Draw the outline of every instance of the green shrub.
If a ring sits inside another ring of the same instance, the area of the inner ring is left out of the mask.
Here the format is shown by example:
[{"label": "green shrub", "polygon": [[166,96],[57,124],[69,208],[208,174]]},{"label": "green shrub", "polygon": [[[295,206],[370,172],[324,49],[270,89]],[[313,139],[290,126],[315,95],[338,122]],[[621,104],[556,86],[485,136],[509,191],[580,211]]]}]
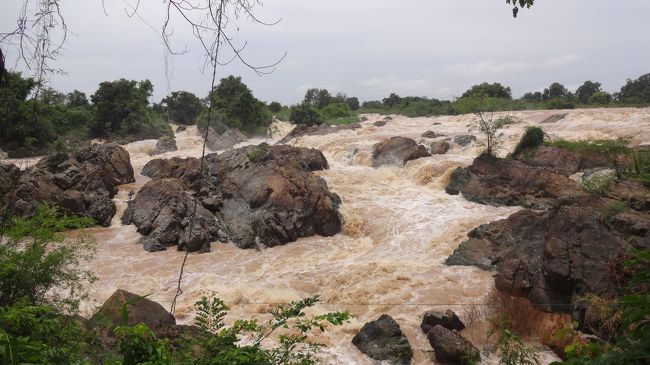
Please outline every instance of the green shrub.
[{"label": "green shrub", "polygon": [[356,115],[349,107],[346,103],[331,103],[320,110],[320,114],[322,115],[323,119],[328,120],[339,118],[350,117]]},{"label": "green shrub", "polygon": [[[33,218],[27,219],[14,217],[2,228],[0,246],[0,306],[10,306],[24,299],[32,304],[41,304],[49,302],[63,309],[73,310],[77,305],[84,283],[93,279],[91,272],[79,268],[80,262],[89,259],[94,252],[93,242],[81,234],[69,242],[64,242],[64,236],[58,232],[69,229],[88,227],[95,224],[91,218],[66,216],[54,207],[40,206]],[[57,288],[56,294],[46,297],[46,293],[53,287]]]},{"label": "green shrub", "polygon": [[302,124],[310,126],[317,124],[321,124],[323,122],[323,118],[319,112],[314,107],[306,105],[298,105],[291,108],[290,120],[297,124]]},{"label": "green shrub", "polygon": [[499,365],[540,365],[540,362],[537,349],[524,345],[519,337],[508,329],[504,329],[500,334],[497,344],[497,353],[499,357]]},{"label": "green shrub", "polygon": [[604,196],[608,193],[610,185],[614,182],[615,178],[613,176],[603,175],[596,175],[598,176],[593,176],[587,179],[582,182],[581,187],[586,191],[590,193],[595,195]]},{"label": "green shrub", "polygon": [[522,151],[528,149],[536,149],[544,143],[544,131],[540,127],[532,126],[531,127],[527,127],[519,142],[515,148],[513,155],[515,157],[519,156]]}]

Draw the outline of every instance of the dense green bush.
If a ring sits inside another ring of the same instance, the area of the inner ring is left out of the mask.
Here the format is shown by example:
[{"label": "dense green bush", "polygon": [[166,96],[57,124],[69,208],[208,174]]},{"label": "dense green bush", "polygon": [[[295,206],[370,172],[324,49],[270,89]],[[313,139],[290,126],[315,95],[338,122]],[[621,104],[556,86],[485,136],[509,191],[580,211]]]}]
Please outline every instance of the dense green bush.
[{"label": "dense green bush", "polygon": [[196,117],[203,111],[204,106],[200,99],[190,92],[184,91],[174,91],[168,96],[162,99],[160,104],[166,109],[168,119],[176,123],[188,125],[190,124],[194,124]]},{"label": "dense green bush", "polygon": [[512,156],[518,157],[521,152],[527,149],[534,149],[544,144],[544,131],[540,127],[533,126],[527,127],[519,142],[516,146]]},{"label": "dense green bush", "polygon": [[322,123],[324,119],[317,109],[309,105],[301,104],[302,105],[293,106],[291,109],[290,120],[297,124],[302,124],[310,126]]},{"label": "dense green bush", "polygon": [[349,107],[346,103],[333,103],[328,105],[319,111],[324,120],[327,120],[354,116],[356,115]]}]

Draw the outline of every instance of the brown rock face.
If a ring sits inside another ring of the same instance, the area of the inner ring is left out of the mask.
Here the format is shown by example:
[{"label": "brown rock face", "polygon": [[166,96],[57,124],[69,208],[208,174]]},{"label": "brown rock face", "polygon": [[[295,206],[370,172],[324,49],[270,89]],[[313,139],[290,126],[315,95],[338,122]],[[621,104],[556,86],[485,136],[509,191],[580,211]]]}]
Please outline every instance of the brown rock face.
[{"label": "brown rock face", "polygon": [[178,149],[175,139],[171,136],[163,136],[158,139],[154,150],[149,155],[156,155],[161,154],[167,152],[179,150]]},{"label": "brown rock face", "polygon": [[580,155],[561,148],[546,146],[542,146],[527,154],[522,154],[517,158],[521,161],[531,166],[542,167],[546,168],[552,172],[563,175],[568,176],[585,169],[608,166],[608,162],[603,157]]},{"label": "brown rock face", "polygon": [[433,142],[431,145],[431,153],[432,155],[441,154],[446,154],[451,147],[449,143],[445,141],[436,141],[438,142]]},{"label": "brown rock face", "polygon": [[377,320],[366,323],[354,337],[351,342],[363,353],[376,360],[386,360],[389,364],[396,365],[406,365],[411,364],[413,353],[407,338],[402,332],[398,324],[393,318],[385,314],[380,316]]},{"label": "brown rock face", "polygon": [[[328,168],[327,161],[319,150],[280,145],[272,146],[263,144],[227,151],[220,155],[213,154],[205,156],[204,177],[201,186],[197,166],[201,162],[195,159],[159,160],[144,167],[148,175],[158,178],[174,177],[182,182],[183,189],[191,189],[196,192],[192,198],[198,199],[215,220],[223,223],[225,233],[218,235],[221,240],[225,235],[241,248],[251,248],[261,244],[272,246],[294,241],[298,238],[319,234],[327,237],[338,233],[341,228],[341,221],[338,211],[340,200],[337,195],[330,192],[325,181],[311,172]],[[144,215],[150,217],[158,213],[154,205],[143,205]],[[140,229],[147,227],[147,219],[132,220]],[[179,223],[184,215],[182,209],[171,214]],[[180,183],[174,187],[175,194],[179,192]],[[135,200],[145,191],[143,187]],[[139,210],[134,204],[134,213]],[[142,234],[147,234],[148,230],[144,229]],[[173,238],[164,242],[173,242]]]},{"label": "brown rock face", "polygon": [[437,360],[443,363],[467,365],[477,363],[480,359],[480,352],[473,344],[456,332],[445,328],[440,325],[436,325],[428,333],[427,337],[431,345],[435,351],[435,355]]},{"label": "brown rock face", "polygon": [[16,165],[12,164],[6,164],[0,163],[0,208],[6,205],[10,199],[10,195],[13,189],[21,175],[21,171]]},{"label": "brown rock face", "polygon": [[229,129],[221,134],[216,133],[211,127],[208,133],[208,137],[206,143],[207,147],[212,150],[225,150],[233,148],[237,144],[246,141],[248,137],[235,128]]},{"label": "brown rock face", "polygon": [[452,174],[450,182],[446,189],[447,193],[455,195],[461,192],[467,200],[490,205],[518,205],[529,208],[538,209],[550,208],[556,199],[564,197],[575,197],[587,195],[576,182],[565,176],[553,172],[546,168],[531,166],[523,162],[509,159],[477,158],[469,167],[456,169]]},{"label": "brown rock face", "polygon": [[383,165],[394,165],[403,166],[407,161],[430,156],[430,154],[424,146],[417,144],[413,139],[402,137],[392,137],[392,138],[385,140],[374,145],[372,154],[373,160],[372,167],[377,167]]},{"label": "brown rock face", "polygon": [[26,216],[33,215],[39,204],[44,203],[59,205],[72,214],[81,214],[94,218],[101,226],[108,226],[112,217],[115,213],[115,206],[111,199],[117,192],[116,185],[134,181],[133,172],[128,152],[119,145],[111,143],[86,147],[72,157],[64,155],[57,155],[45,157],[33,167],[26,170],[16,182],[10,201],[11,213]]},{"label": "brown rock face", "polygon": [[109,329],[113,329],[123,324],[121,316],[121,306],[125,304],[128,311],[128,325],[135,325],[139,323],[143,323],[156,333],[165,327],[175,325],[176,322],[174,317],[158,303],[146,298],[118,288],[111,296],[93,316],[90,322],[96,322]]}]

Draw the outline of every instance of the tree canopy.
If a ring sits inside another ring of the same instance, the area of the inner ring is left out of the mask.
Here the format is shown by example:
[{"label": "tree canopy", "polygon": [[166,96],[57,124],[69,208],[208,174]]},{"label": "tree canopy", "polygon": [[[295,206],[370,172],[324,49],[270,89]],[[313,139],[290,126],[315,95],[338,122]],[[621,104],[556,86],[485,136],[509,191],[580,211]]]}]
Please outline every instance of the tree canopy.
[{"label": "tree canopy", "polygon": [[486,97],[495,98],[512,99],[512,95],[510,87],[506,87],[501,84],[497,82],[491,84],[486,82],[476,85],[474,85],[464,93],[463,93],[461,97]]},{"label": "tree canopy", "polygon": [[184,91],[174,91],[168,96],[162,99],[161,103],[166,109],[170,120],[180,124],[193,124],[196,117],[200,114],[204,107],[203,103],[201,101],[197,96],[190,92]]}]

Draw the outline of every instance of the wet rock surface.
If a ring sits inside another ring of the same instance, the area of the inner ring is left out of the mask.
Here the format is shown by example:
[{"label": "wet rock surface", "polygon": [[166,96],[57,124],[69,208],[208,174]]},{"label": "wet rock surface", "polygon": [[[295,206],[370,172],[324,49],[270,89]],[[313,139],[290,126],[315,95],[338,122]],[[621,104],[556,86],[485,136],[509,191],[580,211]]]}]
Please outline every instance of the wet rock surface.
[{"label": "wet rock surface", "polygon": [[163,136],[158,139],[154,150],[149,155],[156,155],[161,154],[166,152],[177,151],[178,149],[176,141],[173,137],[169,136]]},{"label": "wet rock surface", "polygon": [[39,205],[45,203],[62,207],[69,213],[85,215],[94,218],[101,226],[108,226],[116,210],[111,198],[117,193],[117,185],[135,181],[128,152],[122,147],[113,143],[88,146],[72,156],[61,154],[48,156],[42,159],[34,166],[21,173],[20,177],[16,180],[12,189],[12,193],[8,200],[11,213],[26,216],[33,215]]},{"label": "wet rock surface", "polygon": [[449,143],[445,141],[438,141],[431,143],[431,153],[432,155],[441,154],[445,154],[448,152],[451,147]]},{"label": "wet rock surface", "polygon": [[236,128],[232,128],[227,130],[221,134],[217,133],[214,129],[210,128],[208,134],[206,142],[206,146],[213,151],[226,150],[233,148],[235,145],[246,141],[247,137]]},{"label": "wet rock surface", "polygon": [[406,365],[411,364],[411,359],[413,356],[413,352],[407,338],[402,332],[397,322],[389,315],[383,314],[377,320],[366,323],[357,334],[353,337],[352,342],[361,352],[376,360],[386,361],[390,364],[399,365]]},{"label": "wet rock surface", "polygon": [[480,351],[470,342],[455,331],[447,329],[440,325],[435,325],[428,333],[427,338],[434,349],[436,359],[441,362],[447,364],[460,364],[464,365],[474,364],[480,361]]},{"label": "wet rock surface", "polygon": [[449,330],[454,330],[459,331],[463,330],[465,326],[458,316],[451,310],[449,309],[444,312],[436,311],[428,311],[424,313],[423,319],[420,326],[423,332],[427,335],[437,324]]},{"label": "wet rock surface", "polygon": [[572,313],[574,320],[582,322],[585,310],[577,299],[589,293],[604,295],[614,293],[617,283],[610,275],[613,259],[632,247],[641,248],[650,246],[650,201],[647,188],[635,180],[613,181],[603,196],[588,193],[566,176],[583,167],[599,163],[597,158],[586,162],[571,154],[559,153],[555,156],[547,149],[543,149],[537,156],[524,161],[507,159],[477,159],[468,168],[455,170],[446,192],[451,193],[462,192],[465,198],[484,204],[503,205],[518,205],[541,210],[522,210],[505,219],[480,226],[468,233],[468,239],[462,243],[446,261],[447,265],[473,265],[487,270],[496,269],[495,283],[498,290],[526,297],[548,311]]},{"label": "wet rock surface", "polygon": [[463,147],[464,147],[477,140],[476,136],[472,135],[459,135],[454,137],[453,141],[457,144]]},{"label": "wet rock surface", "polygon": [[402,137],[392,137],[390,138],[378,143],[373,146],[372,157],[373,158],[372,165],[374,167],[378,167],[384,165],[392,165],[403,166],[407,161],[430,156],[430,154],[424,146],[417,144],[413,139]]},{"label": "wet rock surface", "polygon": [[296,138],[303,136],[312,135],[325,135],[335,133],[346,130],[354,130],[358,129],[362,127],[359,122],[343,125],[334,125],[322,124],[310,126],[304,125],[298,125],[290,132],[286,136],[275,144],[285,144]]},{"label": "wet rock surface", "polygon": [[[156,179],[143,187],[125,213],[128,222],[133,222],[144,235],[152,236],[165,245],[180,243],[187,228],[182,222],[187,215],[186,207],[198,198],[202,220],[196,230],[199,235],[189,247],[205,251],[210,241],[229,239],[241,248],[254,248],[260,245],[273,246],[295,241],[299,237],[315,235],[331,236],[339,232],[342,224],[338,209],[340,202],[339,196],[330,192],[325,181],[312,172],[329,168],[327,161],[319,150],[279,145],[260,144],[227,151],[219,155],[215,154],[206,155],[204,163],[204,178],[200,180],[200,159],[183,159],[153,160],[142,169],[147,175]],[[172,199],[179,206],[161,217],[167,222],[163,225],[151,225],[152,217],[158,217],[161,208],[157,202],[163,199]],[[156,231],[152,227],[165,227]]]}]

